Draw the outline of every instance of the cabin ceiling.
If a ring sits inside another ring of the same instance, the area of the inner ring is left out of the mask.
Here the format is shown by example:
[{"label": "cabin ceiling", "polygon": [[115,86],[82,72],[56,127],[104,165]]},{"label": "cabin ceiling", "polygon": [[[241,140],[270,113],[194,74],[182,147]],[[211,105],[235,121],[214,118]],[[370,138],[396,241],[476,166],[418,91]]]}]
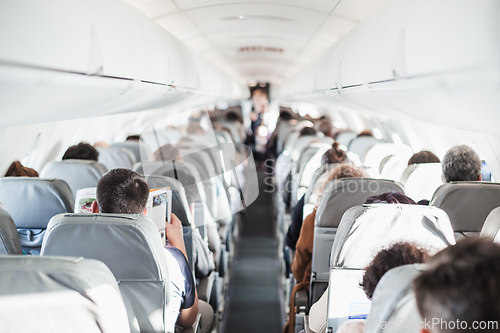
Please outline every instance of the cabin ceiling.
[{"label": "cabin ceiling", "polygon": [[246,83],[253,80],[268,82],[279,86],[305,65],[318,56],[387,0],[281,0],[241,1],[233,0],[128,0],[131,4],[197,52],[231,75]]}]

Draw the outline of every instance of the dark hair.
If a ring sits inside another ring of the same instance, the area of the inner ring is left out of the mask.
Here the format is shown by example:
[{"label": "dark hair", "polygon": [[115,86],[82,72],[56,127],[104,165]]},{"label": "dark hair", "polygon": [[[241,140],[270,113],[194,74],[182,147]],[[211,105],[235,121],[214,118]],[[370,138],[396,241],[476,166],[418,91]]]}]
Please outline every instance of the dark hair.
[{"label": "dark hair", "polygon": [[79,144],[71,146],[68,148],[62,158],[62,160],[73,159],[89,160],[98,161],[99,154],[97,150],[88,143],[80,142]]},{"label": "dark hair", "polygon": [[279,119],[284,120],[291,120],[295,118],[293,114],[291,112],[293,111],[284,110],[280,110],[279,115]]},{"label": "dark hair", "polygon": [[185,129],[186,134],[191,135],[204,134],[205,132],[205,131],[199,122],[189,122]]},{"label": "dark hair", "polygon": [[362,131],[358,134],[357,138],[358,137],[372,137],[373,135],[372,131],[368,129],[366,129]]},{"label": "dark hair", "polygon": [[345,162],[347,157],[347,155],[345,151],[339,148],[339,146],[340,146],[338,142],[334,142],[331,148],[323,154],[322,158],[321,165],[339,163]]},{"label": "dark hair", "polygon": [[16,161],[12,162],[7,171],[5,175],[5,177],[39,177],[39,175],[37,171],[33,169],[28,167],[24,167],[19,161]]},{"label": "dark hair", "polygon": [[243,123],[243,119],[242,118],[241,113],[233,109],[229,109],[231,110],[227,110],[225,114],[225,119],[230,122],[238,122]]},{"label": "dark hair", "polygon": [[131,214],[141,214],[146,207],[149,194],[149,187],[143,176],[133,170],[117,168],[119,169],[112,169],[102,176],[98,183],[96,192],[97,196],[97,201],[100,213]]},{"label": "dark hair", "polygon": [[[443,250],[430,259],[428,268],[413,281],[418,309],[423,318],[440,318],[442,322],[463,321],[468,323],[468,328],[472,327],[473,322],[483,322],[496,321],[496,327],[490,327],[483,331],[498,331],[498,322],[500,318],[500,246],[485,239],[464,239],[459,241],[455,246],[451,246]],[[452,332],[457,330],[451,329],[441,330]]]},{"label": "dark hair", "polygon": [[153,156],[154,160],[159,161],[164,161],[169,162],[175,160],[180,161],[182,160],[182,156],[179,149],[170,144],[165,144],[156,151]]},{"label": "dark hair", "polygon": [[440,159],[433,153],[430,151],[424,151],[424,150],[414,154],[409,160],[408,162],[408,166],[413,164],[432,163],[441,163]]},{"label": "dark hair", "polygon": [[371,263],[365,268],[365,273],[361,282],[360,285],[369,299],[372,299],[376,286],[384,274],[391,269],[397,267],[409,264],[422,263],[427,259],[428,253],[414,244],[405,242],[400,242],[378,252]]},{"label": "dark hair", "polygon": [[365,202],[365,204],[375,204],[379,203],[396,204],[400,203],[401,204],[412,204],[416,205],[417,203],[412,199],[403,194],[404,193],[394,191],[390,191],[379,195],[375,195],[367,198]]},{"label": "dark hair", "polygon": [[127,137],[126,140],[127,141],[140,141],[142,140],[140,135],[131,135]]},{"label": "dark hair", "polygon": [[328,118],[323,118],[319,123],[317,129],[321,132],[326,136],[332,137],[333,133],[333,127],[334,129],[333,122]]},{"label": "dark hair", "polygon": [[465,145],[456,146],[447,151],[442,162],[442,169],[445,182],[458,181],[477,181],[481,173],[482,162],[476,152],[471,148]]},{"label": "dark hair", "polygon": [[299,133],[299,137],[301,137],[309,135],[316,135],[316,130],[314,128],[310,127],[305,127],[301,129]]}]

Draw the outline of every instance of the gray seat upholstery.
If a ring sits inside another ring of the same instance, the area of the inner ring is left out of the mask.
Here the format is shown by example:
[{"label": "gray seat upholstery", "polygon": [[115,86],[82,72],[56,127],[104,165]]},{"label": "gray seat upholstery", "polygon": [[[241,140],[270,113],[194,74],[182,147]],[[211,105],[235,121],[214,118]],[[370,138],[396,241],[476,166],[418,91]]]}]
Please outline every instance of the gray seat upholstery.
[{"label": "gray seat upholstery", "polygon": [[83,188],[96,187],[99,180],[108,170],[104,165],[96,161],[84,160],[65,160],[61,161],[52,161],[46,164],[40,173],[40,178],[56,178],[64,180],[70,187],[74,196],[78,190]]},{"label": "gray seat upholstery", "polygon": [[84,214],[61,214],[52,218],[48,226],[41,253],[42,255],[81,256],[102,261],[106,264],[119,282],[119,287],[126,305],[129,322],[132,330],[144,332],[166,332],[172,325],[168,318],[166,308],[169,298],[169,283],[167,263],[162,242],[157,228],[152,220],[142,215]]},{"label": "gray seat upholstery", "polygon": [[99,153],[98,162],[102,164],[109,170],[117,168],[121,168],[132,169],[132,168],[136,162],[136,158],[134,154],[128,149],[114,147],[112,148],[97,147],[96,149]]},{"label": "gray seat upholstery", "polygon": [[422,319],[419,314],[413,289],[413,281],[425,268],[425,264],[414,264],[397,267],[387,272],[379,282],[373,295],[371,311],[366,321],[366,326],[365,333],[419,333]]},{"label": "gray seat upholstery", "polygon": [[8,212],[3,209],[0,209],[0,254],[7,254],[11,255],[16,254],[22,254],[22,247],[20,241],[19,235],[17,231],[16,226],[12,218]]},{"label": "gray seat upholstery", "polygon": [[0,256],[0,318],[2,318],[1,328],[2,332],[70,332],[93,333],[130,332],[125,307],[115,279],[108,267],[101,262],[96,260],[77,258],[26,256]]},{"label": "gray seat upholstery", "polygon": [[146,161],[150,161],[152,158],[152,154],[148,146],[145,144],[139,141],[126,141],[124,142],[120,142],[114,143],[110,146],[113,148],[120,148],[127,149],[133,153],[135,157],[136,162]]},{"label": "gray seat upholstery", "polygon": [[8,211],[15,223],[19,233],[21,244],[24,250],[28,253],[33,250],[39,252],[47,225],[52,217],[60,213],[73,212],[74,198],[69,186],[63,180],[57,179],[44,179],[29,177],[6,177],[0,179],[0,202],[2,202],[6,211]]},{"label": "gray seat upholstery", "polygon": [[489,238],[496,243],[500,243],[500,232],[499,234],[500,226],[500,207],[497,207],[489,213],[481,230],[480,236]]},{"label": "gray seat upholstery", "polygon": [[500,184],[487,182],[450,182],[442,185],[437,189],[432,198],[430,205],[438,207],[444,210],[449,216],[457,238],[461,235],[475,235],[479,233],[488,215],[492,210],[500,205]]},{"label": "gray seat upholstery", "polygon": [[[332,247],[330,259],[330,281],[329,308],[342,310],[342,306],[346,312],[338,311],[336,316],[329,317],[328,321],[334,332],[343,321],[348,320],[348,316],[342,316],[349,312],[350,302],[361,303],[364,296],[366,302],[364,317],[370,312],[367,297],[358,289],[359,281],[363,276],[362,272],[380,250],[398,242],[409,242],[429,251],[431,255],[436,253],[446,247],[455,243],[453,232],[449,219],[445,212],[435,207],[415,205],[393,204],[375,204],[371,205],[362,205],[351,208],[345,213],[340,224]],[[341,290],[334,290],[346,284],[349,279],[353,288]],[[339,275],[346,270],[352,277]],[[360,272],[358,276],[353,275],[354,270]],[[354,315],[363,315],[362,312]]]},{"label": "gray seat upholstery", "polygon": [[401,182],[405,187],[406,194],[417,202],[423,199],[430,200],[437,188],[443,184],[441,177],[442,171],[441,163],[425,163],[421,164],[413,164],[407,167],[401,178]]},{"label": "gray seat upholstery", "polygon": [[364,203],[368,197],[384,193],[392,190],[396,191],[403,192],[402,186],[398,183],[386,180],[381,180],[365,178],[350,178],[335,180],[328,183],[322,195],[316,215],[314,233],[314,241],[311,272],[311,291],[310,296],[313,304],[320,297],[328,284],[329,268],[328,256],[329,256],[338,226],[344,213],[350,208]]},{"label": "gray seat upholstery", "polygon": [[340,144],[346,147],[348,147],[351,141],[357,138],[357,133],[351,132],[343,132],[339,134],[338,134],[336,138],[336,141]]},{"label": "gray seat upholstery", "polygon": [[363,161],[365,153],[366,153],[368,149],[372,147],[374,145],[380,143],[384,143],[384,141],[373,137],[357,137],[351,141],[348,147],[348,150],[352,152],[357,154],[361,160],[362,161]]}]

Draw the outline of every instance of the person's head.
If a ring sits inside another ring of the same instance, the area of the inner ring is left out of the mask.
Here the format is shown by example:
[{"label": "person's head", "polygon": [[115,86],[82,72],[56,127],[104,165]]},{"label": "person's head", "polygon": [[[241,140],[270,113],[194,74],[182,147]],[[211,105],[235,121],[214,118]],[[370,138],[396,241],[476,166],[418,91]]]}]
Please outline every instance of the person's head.
[{"label": "person's head", "polygon": [[372,131],[368,129],[366,129],[362,131],[358,134],[357,138],[358,137],[372,137],[373,135]]},{"label": "person's head", "polygon": [[7,171],[5,175],[5,177],[39,177],[39,175],[37,171],[31,168],[23,166],[19,161],[15,161],[13,162],[12,162]]},{"label": "person's head", "polygon": [[368,176],[366,172],[362,169],[350,163],[342,163],[337,165],[331,170],[329,176],[328,174],[327,182],[337,179],[348,178],[367,178]]},{"label": "person's head", "polygon": [[434,163],[441,163],[440,159],[433,153],[430,151],[426,151],[424,150],[417,153],[416,153],[410,158],[408,162],[408,166],[413,164]]},{"label": "person's head", "polygon": [[295,118],[293,112],[294,111],[282,110],[280,108],[279,116],[279,120],[281,120],[286,121],[291,120]]},{"label": "person's head", "polygon": [[333,137],[333,130],[334,128],[332,120],[328,118],[323,118],[319,123],[317,129],[318,127],[318,131],[322,132],[325,136],[329,137]]},{"label": "person's head", "polygon": [[193,121],[194,122],[190,122],[185,128],[185,133],[188,135],[194,135],[205,134],[205,131],[199,122]]},{"label": "person's head", "polygon": [[481,169],[482,163],[477,153],[471,148],[465,145],[456,146],[447,151],[442,162],[442,176],[444,182],[461,181],[476,181],[481,180]]},{"label": "person's head", "polygon": [[243,120],[241,114],[234,110],[228,110],[225,114],[225,119],[230,122],[238,122],[243,123]]},{"label": "person's head", "polygon": [[164,161],[169,162],[174,160],[178,161],[182,161],[182,155],[179,149],[170,144],[165,144],[156,151],[153,156],[154,160],[159,161]]},{"label": "person's head", "polygon": [[129,135],[126,139],[126,141],[142,141],[141,136],[139,135]]},{"label": "person's head", "polygon": [[145,211],[149,193],[149,187],[143,176],[136,172],[129,169],[122,169],[112,169],[102,176],[97,185],[96,196],[97,194],[97,204],[93,204],[93,212],[121,214],[141,214]]},{"label": "person's head", "polygon": [[402,192],[390,191],[382,194],[369,197],[366,201],[365,204],[375,204],[379,203],[396,204],[417,204],[414,200],[401,193]]},{"label": "person's head", "polygon": [[347,154],[344,150],[340,149],[340,146],[338,142],[334,142],[329,150],[325,152],[323,156],[322,157],[321,165],[330,164],[341,163],[345,162],[347,158]]},{"label": "person's head", "polygon": [[361,282],[360,285],[369,299],[372,299],[376,287],[380,280],[386,272],[393,268],[409,264],[423,263],[428,256],[428,252],[411,243],[403,242],[393,244],[393,245],[386,249],[382,249],[374,258],[372,262],[365,268],[365,273]]},{"label": "person's head", "polygon": [[[467,323],[470,330],[474,322],[488,324],[489,321],[496,321],[496,326],[480,330],[486,332],[498,332],[500,317],[500,246],[485,239],[469,239],[460,240],[455,246],[449,247],[443,250],[430,259],[426,270],[414,280],[414,288],[418,310],[423,318],[431,321],[435,318],[447,324],[461,322]],[[439,324],[421,332],[458,332],[464,331],[454,326],[444,327]]]},{"label": "person's head", "polygon": [[316,135],[316,130],[314,128],[310,127],[305,127],[301,129],[299,133],[299,137],[307,136]]},{"label": "person's head", "polygon": [[81,142],[81,143],[69,147],[66,151],[61,160],[75,159],[88,160],[98,161],[98,157],[99,153],[94,147],[87,143]]}]

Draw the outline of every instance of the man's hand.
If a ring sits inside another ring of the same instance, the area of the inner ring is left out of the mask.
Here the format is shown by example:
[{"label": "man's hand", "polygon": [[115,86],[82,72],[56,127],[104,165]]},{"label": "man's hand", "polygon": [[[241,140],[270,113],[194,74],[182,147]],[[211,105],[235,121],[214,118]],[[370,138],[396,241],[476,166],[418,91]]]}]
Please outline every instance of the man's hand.
[{"label": "man's hand", "polygon": [[186,259],[188,258],[183,238],[183,229],[181,221],[177,217],[173,212],[171,215],[171,223],[166,222],[166,238],[169,242],[171,246],[178,248],[184,255]]}]

